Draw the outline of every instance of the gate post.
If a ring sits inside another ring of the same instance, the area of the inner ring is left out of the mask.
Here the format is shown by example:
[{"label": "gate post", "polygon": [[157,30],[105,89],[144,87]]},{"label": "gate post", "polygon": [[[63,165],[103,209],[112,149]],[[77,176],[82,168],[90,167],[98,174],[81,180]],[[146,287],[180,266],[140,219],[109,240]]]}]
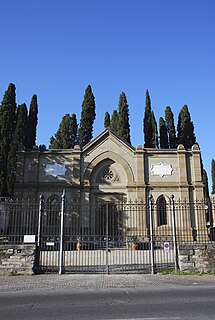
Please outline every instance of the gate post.
[{"label": "gate post", "polygon": [[64,220],[65,202],[65,190],[63,190],[63,193],[61,197],[61,220],[60,227],[60,243],[59,260],[59,274],[62,274],[64,270],[63,248],[64,232]]},{"label": "gate post", "polygon": [[148,199],[149,201],[149,214],[150,230],[150,252],[151,268],[151,274],[154,274],[154,242],[153,225],[153,212],[152,203],[153,197],[151,194]]},{"label": "gate post", "polygon": [[39,200],[39,211],[38,226],[38,233],[37,242],[37,246],[40,247],[41,243],[41,235],[42,219],[43,208],[44,202],[44,197],[41,193]]},{"label": "gate post", "polygon": [[108,252],[109,248],[108,250],[109,242],[109,237],[108,233],[109,233],[108,227],[109,221],[108,222],[109,218],[109,205],[110,204],[106,203],[106,212],[105,210],[106,220],[105,218],[106,222],[106,232],[105,230],[106,236],[106,274],[110,273],[109,272],[108,256]]},{"label": "gate post", "polygon": [[176,271],[178,268],[178,262],[177,245],[177,240],[176,231],[175,214],[175,208],[174,199],[174,195],[171,195],[170,200],[171,206],[171,210],[172,226],[173,243],[174,262],[175,268]]}]

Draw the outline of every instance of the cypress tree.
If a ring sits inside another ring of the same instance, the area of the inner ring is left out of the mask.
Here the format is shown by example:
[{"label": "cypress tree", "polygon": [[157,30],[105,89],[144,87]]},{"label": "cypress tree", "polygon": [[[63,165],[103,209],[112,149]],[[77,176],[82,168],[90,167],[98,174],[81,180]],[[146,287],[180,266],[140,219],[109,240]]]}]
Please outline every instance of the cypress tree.
[{"label": "cypress tree", "polygon": [[13,135],[15,127],[16,117],[16,90],[15,85],[11,83],[8,88],[4,95],[2,103],[0,109],[0,196],[6,196],[10,195],[8,189],[7,184],[8,174],[10,174],[10,170],[8,173],[8,155],[10,151],[13,139]]},{"label": "cypress tree", "polygon": [[166,124],[163,118],[161,117],[160,117],[159,121],[159,125],[160,141],[160,148],[165,148],[163,149],[169,148],[168,139],[167,129]]},{"label": "cypress tree", "polygon": [[95,110],[95,99],[90,85],[88,85],[85,92],[84,99],[82,105],[82,110],[81,114],[80,127],[78,131],[78,135],[79,143],[81,147],[85,146],[92,139],[93,133],[93,125],[95,118],[96,115]]},{"label": "cypress tree", "polygon": [[144,116],[143,126],[144,136],[144,147],[151,147],[152,134],[151,121],[151,101],[148,90],[147,88],[146,93],[145,107]]},{"label": "cypress tree", "polygon": [[110,115],[107,111],[105,114],[104,123],[104,127],[105,129],[109,127],[110,127]]},{"label": "cypress tree", "polygon": [[38,118],[38,109],[37,96],[35,93],[32,97],[31,103],[30,104],[28,120],[28,136],[27,149],[32,149],[36,144],[36,137]]},{"label": "cypress tree", "polygon": [[208,200],[209,198],[209,191],[208,182],[208,178],[207,173],[205,169],[202,170],[202,175],[204,187],[204,194],[205,200]]},{"label": "cypress tree", "polygon": [[154,148],[158,148],[158,132],[156,119],[155,118],[153,110],[151,113],[152,130],[152,147]]},{"label": "cypress tree", "polygon": [[175,126],[174,121],[174,116],[170,107],[168,105],[165,110],[165,117],[166,125],[168,133],[169,147],[172,148],[176,148],[177,146],[177,142]]},{"label": "cypress tree", "polygon": [[186,149],[191,148],[196,142],[196,138],[194,132],[194,126],[192,121],[190,115],[187,105],[184,105],[180,111],[178,119],[178,124],[177,128],[178,134],[177,141],[178,139],[178,144],[183,144],[185,148]]},{"label": "cypress tree", "polygon": [[54,138],[53,135],[50,139],[50,144],[49,148],[52,149],[69,149],[74,148],[74,147],[77,143],[77,126],[78,128],[76,116],[74,113],[71,117],[69,114],[64,115],[63,117],[58,130]]},{"label": "cypress tree", "polygon": [[111,117],[111,129],[116,133],[118,133],[119,119],[118,111],[116,110],[114,110]]},{"label": "cypress tree", "polygon": [[147,148],[156,148],[158,145],[158,141],[157,124],[153,113],[151,107],[151,101],[148,90],[147,88],[146,92],[146,96],[145,107],[143,124],[144,140],[144,147]]},{"label": "cypress tree", "polygon": [[76,114],[72,114],[71,117],[71,147],[74,148],[74,146],[78,144],[78,125],[77,121]]},{"label": "cypress tree", "polygon": [[126,96],[124,92],[123,91],[120,95],[119,102],[118,113],[119,117],[118,130],[118,134],[126,141],[130,144],[131,144],[130,136],[130,132],[129,115],[129,108],[127,102]]},{"label": "cypress tree", "polygon": [[13,194],[14,184],[16,176],[17,153],[17,149],[25,147],[27,130],[27,108],[25,103],[21,105],[20,104],[17,108],[16,119],[16,124],[12,143],[11,141],[11,145],[10,150],[8,154],[7,165],[7,172],[8,170],[7,179],[7,185],[8,193],[11,197]]},{"label": "cypress tree", "polygon": [[211,166],[211,170],[212,184],[212,194],[215,194],[215,160],[213,159],[212,158]]},{"label": "cypress tree", "polygon": [[17,107],[17,117],[16,126],[14,134],[14,140],[17,146],[17,148],[21,147],[22,149],[22,146],[26,147],[27,141],[27,137],[28,131],[27,133],[28,125],[28,114],[27,107],[25,103],[23,103]]}]

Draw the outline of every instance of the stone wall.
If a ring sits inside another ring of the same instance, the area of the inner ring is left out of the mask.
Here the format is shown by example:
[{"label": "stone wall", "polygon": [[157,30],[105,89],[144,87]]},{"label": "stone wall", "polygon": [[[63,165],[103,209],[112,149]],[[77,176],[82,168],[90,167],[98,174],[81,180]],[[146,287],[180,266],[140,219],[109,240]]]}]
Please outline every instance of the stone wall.
[{"label": "stone wall", "polygon": [[189,271],[208,272],[210,271],[215,272],[215,243],[211,243],[207,244],[187,244],[179,245],[178,256],[179,266],[180,270],[185,271]]},{"label": "stone wall", "polygon": [[11,274],[24,275],[33,275],[35,270],[36,252],[36,246],[31,244],[24,244],[22,245],[0,245],[0,274],[7,275]]}]

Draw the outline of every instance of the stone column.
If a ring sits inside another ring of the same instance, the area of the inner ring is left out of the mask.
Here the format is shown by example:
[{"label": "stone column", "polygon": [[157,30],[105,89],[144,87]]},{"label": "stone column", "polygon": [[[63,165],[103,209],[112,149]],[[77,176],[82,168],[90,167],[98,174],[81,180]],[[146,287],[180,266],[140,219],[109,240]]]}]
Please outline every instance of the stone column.
[{"label": "stone column", "polygon": [[201,156],[199,148],[197,144],[194,144],[192,148],[192,158],[191,165],[193,174],[192,178],[193,192],[193,199],[195,203],[194,211],[195,221],[195,231],[197,235],[197,241],[205,240],[205,234],[207,234],[206,225],[206,207],[204,203],[204,196],[202,175]]}]

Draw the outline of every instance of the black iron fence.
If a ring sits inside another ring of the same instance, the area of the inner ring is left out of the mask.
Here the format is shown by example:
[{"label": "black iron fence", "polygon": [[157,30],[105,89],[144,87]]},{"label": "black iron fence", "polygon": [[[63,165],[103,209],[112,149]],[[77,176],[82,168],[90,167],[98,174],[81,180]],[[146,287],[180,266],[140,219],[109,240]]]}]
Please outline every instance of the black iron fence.
[{"label": "black iron fence", "polygon": [[9,245],[32,241],[36,243],[38,251],[38,272],[125,272],[138,272],[153,273],[166,268],[178,268],[177,248],[179,244],[188,243],[207,243],[215,240],[213,217],[215,210],[215,203],[206,203],[202,201],[197,201],[192,203],[184,201],[174,201],[174,198],[168,199],[162,196],[155,201],[151,196],[147,202],[108,202],[102,201],[93,203],[81,202],[70,202],[63,193],[61,200],[54,198],[46,202],[42,195],[38,202],[25,201],[15,201],[8,199],[0,199],[0,243]]}]

